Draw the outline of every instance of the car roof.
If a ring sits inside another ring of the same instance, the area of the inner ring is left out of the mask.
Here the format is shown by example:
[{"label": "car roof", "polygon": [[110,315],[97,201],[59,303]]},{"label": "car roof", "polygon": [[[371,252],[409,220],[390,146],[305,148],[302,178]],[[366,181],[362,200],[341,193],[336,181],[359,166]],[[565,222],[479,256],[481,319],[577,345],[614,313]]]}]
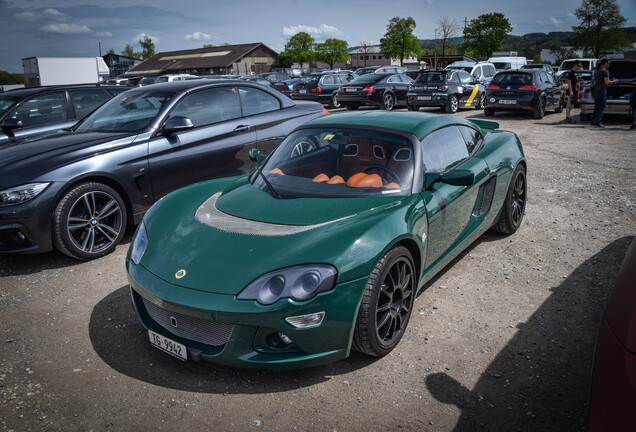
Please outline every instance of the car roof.
[{"label": "car roof", "polygon": [[420,138],[432,131],[444,126],[455,124],[462,124],[471,125],[468,121],[459,116],[442,115],[430,113],[416,112],[397,112],[375,111],[350,112],[341,112],[333,113],[315,118],[305,123],[302,127],[328,126],[335,127],[359,126],[366,127],[371,127],[396,130],[412,134]]},{"label": "car roof", "polygon": [[94,84],[75,84],[51,86],[45,86],[22,88],[7,91],[2,93],[4,95],[28,97],[34,94],[50,91],[74,89],[93,88],[120,89],[123,87],[118,85],[110,84],[105,84],[98,83]]}]

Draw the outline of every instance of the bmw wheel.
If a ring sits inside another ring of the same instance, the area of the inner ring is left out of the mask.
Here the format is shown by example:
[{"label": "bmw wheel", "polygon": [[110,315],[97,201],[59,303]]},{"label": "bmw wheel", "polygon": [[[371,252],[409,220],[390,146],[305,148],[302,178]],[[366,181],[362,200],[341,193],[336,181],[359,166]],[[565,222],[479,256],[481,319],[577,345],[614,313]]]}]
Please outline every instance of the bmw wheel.
[{"label": "bmw wheel", "polygon": [[389,111],[393,109],[395,104],[395,100],[393,94],[391,93],[386,93],[383,97],[382,101],[382,105],[381,108],[385,110]]},{"label": "bmw wheel", "polygon": [[499,218],[492,229],[497,232],[507,234],[513,234],[520,226],[524,216],[527,197],[527,188],[525,170],[520,163],[515,169],[510,183],[508,189]]},{"label": "bmw wheel", "polygon": [[365,289],[356,321],[352,348],[370,356],[382,356],[387,354],[397,346],[406,329],[413,307],[416,290],[417,278],[415,274],[412,256],[406,248],[398,245],[390,249],[377,263],[370,276]]},{"label": "bmw wheel", "polygon": [[104,184],[91,182],[78,185],[69,190],[59,202],[53,214],[53,241],[57,249],[63,253],[77,259],[90,260],[103,256],[113,251],[120,242],[125,232],[126,226],[126,210],[123,200],[115,190]]},{"label": "bmw wheel", "polygon": [[341,103],[339,102],[337,93],[334,93],[331,98],[330,105],[331,108],[336,109],[341,108]]}]

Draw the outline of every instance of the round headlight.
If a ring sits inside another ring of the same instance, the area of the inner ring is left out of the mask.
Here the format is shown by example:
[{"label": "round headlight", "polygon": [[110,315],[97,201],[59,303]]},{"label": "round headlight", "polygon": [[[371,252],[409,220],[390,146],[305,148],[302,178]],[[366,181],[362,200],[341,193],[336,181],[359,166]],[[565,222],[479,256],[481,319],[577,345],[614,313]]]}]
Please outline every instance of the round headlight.
[{"label": "round headlight", "polygon": [[275,275],[275,276],[266,281],[262,286],[259,291],[259,302],[263,304],[271,304],[277,301],[280,297],[282,293],[285,286],[285,278],[281,275]]},{"label": "round headlight", "polygon": [[298,278],[296,280],[291,288],[291,295],[294,300],[302,301],[307,299],[311,297],[319,286],[321,281],[321,276],[319,272],[312,270],[303,274]]}]

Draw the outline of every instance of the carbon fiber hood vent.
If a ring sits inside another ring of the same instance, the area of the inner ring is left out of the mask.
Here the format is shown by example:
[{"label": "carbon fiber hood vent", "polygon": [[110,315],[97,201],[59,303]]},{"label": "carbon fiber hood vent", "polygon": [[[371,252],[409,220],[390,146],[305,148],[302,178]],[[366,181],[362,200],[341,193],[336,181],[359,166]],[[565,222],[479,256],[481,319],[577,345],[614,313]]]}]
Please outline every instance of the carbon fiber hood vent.
[{"label": "carbon fiber hood vent", "polygon": [[237,234],[267,237],[276,237],[293,235],[318,228],[326,225],[346,219],[350,216],[318,224],[310,225],[286,225],[263,222],[237,217],[223,212],[216,207],[216,203],[221,194],[221,192],[215,194],[203,203],[197,210],[195,216],[196,220],[207,226],[226,232]]}]

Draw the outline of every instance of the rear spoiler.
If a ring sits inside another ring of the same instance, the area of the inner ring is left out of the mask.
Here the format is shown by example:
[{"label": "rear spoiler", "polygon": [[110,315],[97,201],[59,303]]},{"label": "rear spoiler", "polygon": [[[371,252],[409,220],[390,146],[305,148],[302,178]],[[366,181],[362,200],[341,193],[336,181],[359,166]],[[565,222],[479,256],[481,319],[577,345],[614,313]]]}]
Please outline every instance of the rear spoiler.
[{"label": "rear spoiler", "polygon": [[499,124],[496,122],[489,121],[485,120],[472,119],[468,120],[483,129],[485,129],[494,130],[499,128]]}]

